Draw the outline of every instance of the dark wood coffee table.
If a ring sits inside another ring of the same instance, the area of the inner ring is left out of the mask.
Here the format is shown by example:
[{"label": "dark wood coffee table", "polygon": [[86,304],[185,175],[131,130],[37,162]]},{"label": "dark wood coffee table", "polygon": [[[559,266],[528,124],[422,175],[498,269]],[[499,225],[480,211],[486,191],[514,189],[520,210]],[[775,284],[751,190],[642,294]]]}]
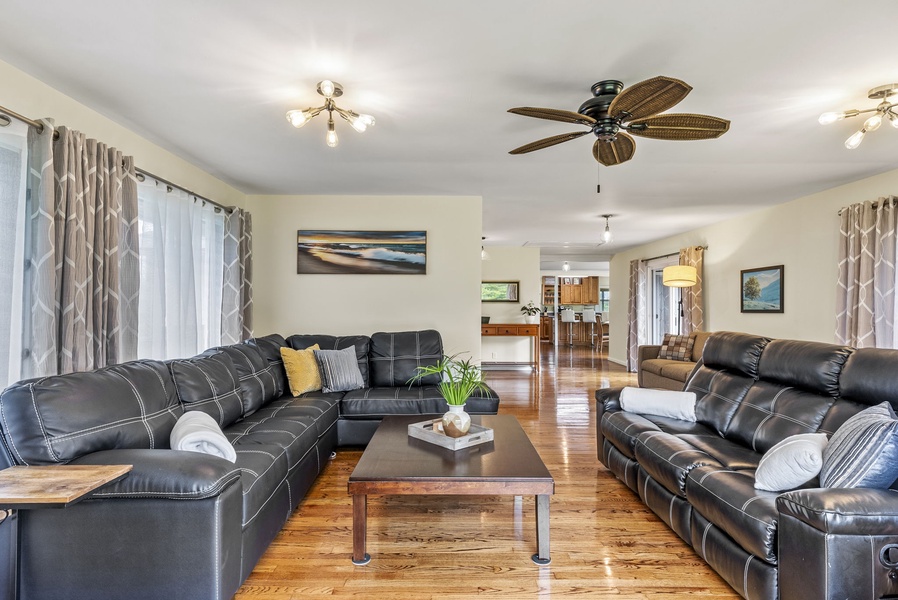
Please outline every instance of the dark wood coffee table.
[{"label": "dark wood coffee table", "polygon": [[455,452],[408,436],[407,429],[408,424],[427,420],[428,415],[385,417],[349,478],[348,489],[353,498],[353,564],[364,565],[371,560],[366,551],[367,495],[535,495],[536,510],[537,553],[532,556],[533,561],[541,565],[550,563],[549,514],[549,496],[554,494],[554,480],[516,418],[509,415],[487,416],[472,416],[472,422],[494,428],[494,441]]}]

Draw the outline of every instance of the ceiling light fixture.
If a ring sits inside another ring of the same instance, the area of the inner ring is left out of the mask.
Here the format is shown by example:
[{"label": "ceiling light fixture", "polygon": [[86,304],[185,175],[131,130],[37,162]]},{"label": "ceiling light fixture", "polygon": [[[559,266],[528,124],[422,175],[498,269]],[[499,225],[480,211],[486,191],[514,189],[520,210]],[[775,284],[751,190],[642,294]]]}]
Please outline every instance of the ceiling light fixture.
[{"label": "ceiling light fixture", "polygon": [[605,219],[605,227],[601,237],[601,244],[609,243],[613,241],[613,235],[610,229],[610,225],[609,220],[613,215],[609,214],[600,215]]},{"label": "ceiling light fixture", "polygon": [[337,147],[338,139],[335,129],[333,114],[335,112],[347,121],[356,131],[363,132],[368,128],[375,126],[375,120],[373,116],[365,114],[359,114],[349,110],[345,110],[336,106],[333,98],[340,97],[343,93],[343,88],[341,84],[327,80],[317,83],[317,92],[325,98],[325,105],[318,107],[311,107],[304,110],[291,110],[286,113],[287,120],[296,128],[302,127],[309,121],[325,110],[329,112],[327,125],[326,142],[329,147]]},{"label": "ceiling light fixture", "polygon": [[564,261],[562,268],[562,270],[566,272],[570,271],[570,265],[568,261]]},{"label": "ceiling light fixture", "polygon": [[898,128],[898,112],[894,111],[898,102],[889,101],[891,97],[898,93],[898,83],[893,83],[871,89],[868,93],[868,98],[882,101],[874,108],[862,110],[853,109],[842,112],[826,112],[819,117],[818,122],[825,125],[833,123],[837,121],[867,113],[875,113],[867,118],[860,130],[851,135],[845,142],[846,149],[855,149],[860,145],[866,133],[877,130],[881,126],[884,117],[888,119],[893,128]]}]

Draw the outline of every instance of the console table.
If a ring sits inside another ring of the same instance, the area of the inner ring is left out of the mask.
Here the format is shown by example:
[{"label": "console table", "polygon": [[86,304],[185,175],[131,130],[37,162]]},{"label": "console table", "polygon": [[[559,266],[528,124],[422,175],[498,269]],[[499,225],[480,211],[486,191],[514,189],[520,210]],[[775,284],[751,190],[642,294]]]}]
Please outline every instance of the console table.
[{"label": "console table", "polygon": [[18,598],[19,577],[18,550],[21,543],[15,511],[26,509],[64,508],[88,497],[99,488],[124,478],[132,469],[132,465],[52,465],[48,466],[13,466],[0,471],[0,509],[8,512],[0,521],[10,518],[14,546],[10,549],[14,554],[10,561],[13,571],[0,588],[0,597],[12,600]]},{"label": "console table", "polygon": [[481,336],[517,336],[530,337],[532,340],[531,365],[535,371],[539,372],[540,354],[540,324],[481,324]]}]

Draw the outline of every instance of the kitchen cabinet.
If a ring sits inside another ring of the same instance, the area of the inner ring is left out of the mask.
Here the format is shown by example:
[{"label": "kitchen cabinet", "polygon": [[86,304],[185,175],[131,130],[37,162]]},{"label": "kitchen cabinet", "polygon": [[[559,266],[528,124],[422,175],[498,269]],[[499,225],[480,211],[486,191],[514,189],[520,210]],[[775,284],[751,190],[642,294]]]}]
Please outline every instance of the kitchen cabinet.
[{"label": "kitchen cabinet", "polygon": [[585,283],[583,286],[583,304],[591,305],[595,305],[599,303],[599,277],[588,277],[584,279]]},{"label": "kitchen cabinet", "polygon": [[551,317],[547,317],[543,316],[540,321],[540,339],[543,341],[552,341],[554,338],[554,329],[555,319]]},{"label": "kitchen cabinet", "polygon": [[555,285],[543,285],[543,299],[542,304],[550,306],[554,306],[555,302],[554,296],[555,294]]}]

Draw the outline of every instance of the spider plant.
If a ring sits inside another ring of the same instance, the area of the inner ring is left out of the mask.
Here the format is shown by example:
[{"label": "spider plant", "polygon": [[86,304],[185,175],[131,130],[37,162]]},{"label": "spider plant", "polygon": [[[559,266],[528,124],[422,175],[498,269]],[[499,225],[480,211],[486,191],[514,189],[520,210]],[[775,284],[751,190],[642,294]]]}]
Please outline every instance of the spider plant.
[{"label": "spider plant", "polygon": [[444,355],[436,364],[416,367],[417,373],[408,381],[409,385],[430,375],[440,375],[441,381],[438,387],[440,392],[449,405],[462,406],[475,391],[483,391],[489,395],[490,390],[483,379],[481,369],[469,358],[463,360],[458,358],[459,354],[449,356]]}]

